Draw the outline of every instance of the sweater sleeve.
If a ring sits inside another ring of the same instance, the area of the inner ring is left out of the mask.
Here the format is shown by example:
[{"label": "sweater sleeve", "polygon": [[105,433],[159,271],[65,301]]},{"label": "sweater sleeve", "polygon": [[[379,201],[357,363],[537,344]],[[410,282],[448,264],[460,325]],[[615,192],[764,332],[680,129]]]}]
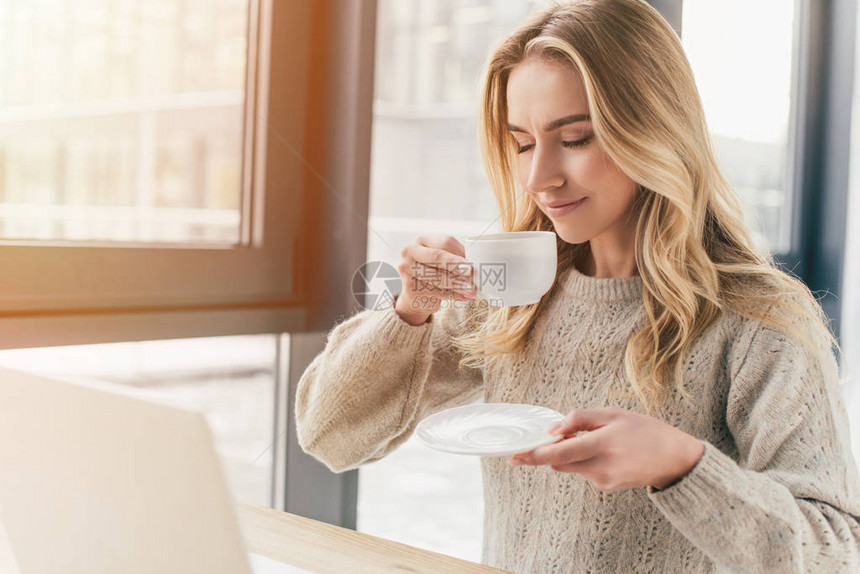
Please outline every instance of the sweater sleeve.
[{"label": "sweater sleeve", "polygon": [[297,437],[302,449],[323,463],[334,472],[342,472],[382,458],[409,438],[420,421],[437,411],[474,402],[482,396],[483,378],[480,370],[459,366],[460,353],[452,343],[451,337],[463,331],[466,314],[464,306],[450,305],[433,314],[427,323],[415,327],[402,320],[392,308],[360,312],[332,329],[328,336],[324,350],[316,356],[300,378],[296,391],[295,410]]},{"label": "sweater sleeve", "polygon": [[728,395],[726,421],[736,444],[738,461],[704,440],[705,453],[690,473],[664,491],[647,487],[648,496],[669,521],[725,572],[860,572],[860,479],[850,448],[847,413],[839,393],[838,365],[819,328],[809,327],[806,332],[814,336],[819,350],[814,354],[799,342],[761,323],[753,334],[745,356],[732,379]]}]

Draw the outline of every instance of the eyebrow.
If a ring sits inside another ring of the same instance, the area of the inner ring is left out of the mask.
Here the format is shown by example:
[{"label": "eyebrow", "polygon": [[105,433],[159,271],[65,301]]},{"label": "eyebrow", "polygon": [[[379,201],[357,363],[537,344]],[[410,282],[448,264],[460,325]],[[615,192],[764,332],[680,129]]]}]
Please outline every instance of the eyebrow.
[{"label": "eyebrow", "polygon": [[[584,121],[590,121],[590,118],[588,114],[576,114],[557,119],[551,122],[544,127],[544,131],[547,132],[552,131],[566,125],[577,122]],[[508,124],[507,128],[509,131],[527,133],[529,133],[524,129],[511,124]]]}]

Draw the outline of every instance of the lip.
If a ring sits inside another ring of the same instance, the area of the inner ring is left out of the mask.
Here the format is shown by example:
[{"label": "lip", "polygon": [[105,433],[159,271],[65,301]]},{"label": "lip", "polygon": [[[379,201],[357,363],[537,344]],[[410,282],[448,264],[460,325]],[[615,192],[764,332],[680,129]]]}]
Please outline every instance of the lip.
[{"label": "lip", "polygon": [[567,214],[577,209],[589,198],[584,197],[576,201],[570,202],[565,202],[561,201],[557,202],[553,202],[545,205],[548,215],[552,217],[559,217]]}]

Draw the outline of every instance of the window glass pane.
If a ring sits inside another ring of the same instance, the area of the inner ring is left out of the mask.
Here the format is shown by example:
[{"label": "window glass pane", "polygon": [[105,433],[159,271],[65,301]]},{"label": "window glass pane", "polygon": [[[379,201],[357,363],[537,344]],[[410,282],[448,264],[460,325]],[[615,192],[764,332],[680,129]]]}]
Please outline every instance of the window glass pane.
[{"label": "window glass pane", "polygon": [[[851,424],[851,444],[856,463],[860,466],[860,89],[855,86],[852,98],[852,120],[849,164],[848,205],[843,279],[840,330],[840,341],[844,354],[844,362],[842,366],[842,375],[847,381],[841,388]],[[855,63],[854,78],[860,77],[860,42],[855,46]],[[860,12],[855,29],[860,30]]]},{"label": "window glass pane", "polygon": [[[475,114],[481,69],[492,45],[525,20],[529,13],[547,3],[528,0],[380,0],[378,6],[375,92],[371,176],[368,260],[398,264],[400,249],[423,233],[448,234],[463,240],[465,236],[498,230],[498,210],[481,162],[477,139]],[[482,538],[483,502],[479,459],[441,453],[424,446],[414,435],[392,454],[360,469],[357,530],[474,561],[480,560]]]},{"label": "window glass pane", "polygon": [[764,0],[753,2],[742,0],[685,0],[683,6],[682,36],[684,48],[693,68],[721,166],[726,177],[744,199],[747,223],[754,231],[756,243],[777,253],[789,251],[791,194],[788,154],[793,55],[794,2],[782,0]]},{"label": "window glass pane", "polygon": [[271,335],[238,336],[9,350],[0,351],[0,366],[41,374],[65,380],[106,382],[144,389],[169,404],[202,412],[212,430],[218,452],[232,496],[243,502],[265,506],[271,505],[272,481],[274,386],[276,335]]},{"label": "window glass pane", "polygon": [[0,141],[0,239],[91,241],[196,242],[234,243],[239,240],[241,147],[248,0],[0,0]]}]

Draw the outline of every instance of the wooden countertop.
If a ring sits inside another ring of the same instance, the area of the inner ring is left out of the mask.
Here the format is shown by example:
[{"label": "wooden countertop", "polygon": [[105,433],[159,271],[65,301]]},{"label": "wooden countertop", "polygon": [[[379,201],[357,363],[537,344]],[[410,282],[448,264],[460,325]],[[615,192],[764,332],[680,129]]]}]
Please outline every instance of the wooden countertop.
[{"label": "wooden countertop", "polygon": [[415,547],[288,513],[243,503],[237,503],[239,522],[248,551],[319,574],[353,574],[418,573],[434,574],[447,573],[502,574],[506,571]]}]

